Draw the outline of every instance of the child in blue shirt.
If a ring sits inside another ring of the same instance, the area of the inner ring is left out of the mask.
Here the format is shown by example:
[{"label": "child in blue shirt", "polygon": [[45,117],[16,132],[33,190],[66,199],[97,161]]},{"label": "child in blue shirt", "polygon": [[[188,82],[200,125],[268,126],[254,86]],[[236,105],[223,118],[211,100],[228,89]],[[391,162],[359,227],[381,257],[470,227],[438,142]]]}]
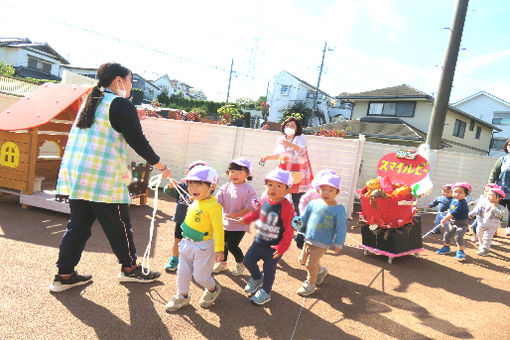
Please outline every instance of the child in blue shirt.
[{"label": "child in blue shirt", "polygon": [[300,296],[307,296],[311,294],[316,290],[316,286],[321,284],[328,272],[326,268],[320,265],[320,260],[330,247],[337,253],[340,252],[345,241],[347,220],[345,207],[341,204],[337,204],[335,198],[340,191],[340,187],[341,179],[336,173],[332,172],[317,178],[315,184],[321,199],[312,200],[307,206],[301,218],[302,224],[305,230],[305,242],[300,259],[300,263],[306,263],[307,273],[307,279],[297,291]]},{"label": "child in blue shirt", "polygon": [[[457,260],[461,261],[465,260],[465,256],[463,240],[464,235],[468,227],[468,219],[469,209],[465,198],[471,190],[470,184],[466,182],[459,182],[452,185],[453,195],[453,200],[452,200],[448,210],[448,214],[441,220],[441,223],[445,228],[443,239],[443,247],[436,252],[441,255],[450,253],[450,242],[453,235],[456,242],[458,249],[455,256]],[[446,222],[450,222],[450,226],[445,226]]]},{"label": "child in blue shirt", "polygon": [[[428,207],[431,208],[437,206],[437,213],[435,219],[435,223],[434,227],[438,226],[443,218],[447,215],[448,211],[452,198],[452,193],[451,184],[444,184],[442,187],[442,195],[437,197],[433,201],[429,203]],[[441,232],[438,227],[432,233],[436,234],[440,234]]]}]

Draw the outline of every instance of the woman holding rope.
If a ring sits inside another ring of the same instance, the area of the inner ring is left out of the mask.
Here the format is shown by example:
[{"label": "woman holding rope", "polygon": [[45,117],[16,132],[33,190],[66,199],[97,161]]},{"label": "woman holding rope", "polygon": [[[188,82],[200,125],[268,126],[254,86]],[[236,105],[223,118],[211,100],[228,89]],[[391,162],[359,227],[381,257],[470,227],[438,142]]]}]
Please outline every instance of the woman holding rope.
[{"label": "woman holding rope", "polygon": [[68,195],[71,215],[65,232],[61,241],[59,255],[57,263],[58,273],[48,288],[53,292],[59,292],[85,284],[93,278],[89,275],[79,275],[75,270],[87,241],[91,234],[92,223],[97,219],[105,232],[111,247],[122,267],[118,276],[119,282],[135,282],[146,283],[154,281],[161,275],[157,272],[144,272],[138,264],[129,213],[129,194],[127,186],[130,181],[130,171],[128,167],[128,144],[139,155],[161,172],[163,178],[172,178],[171,172],[160,160],[143,134],[137,110],[128,98],[132,87],[132,72],[118,63],[104,63],[97,72],[98,83],[92,90],[80,111],[70,133],[58,176],[57,194]]}]

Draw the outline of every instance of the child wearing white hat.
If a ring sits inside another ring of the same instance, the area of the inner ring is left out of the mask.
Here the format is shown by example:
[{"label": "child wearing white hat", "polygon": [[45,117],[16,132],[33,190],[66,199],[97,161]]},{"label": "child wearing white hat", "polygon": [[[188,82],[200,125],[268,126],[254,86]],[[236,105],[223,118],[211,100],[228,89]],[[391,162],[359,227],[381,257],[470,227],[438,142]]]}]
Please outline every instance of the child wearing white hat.
[{"label": "child wearing white hat", "polygon": [[207,308],[213,305],[221,291],[221,286],[212,278],[213,263],[223,261],[224,241],[224,236],[222,218],[222,207],[212,194],[219,180],[218,172],[208,166],[199,165],[192,168],[182,180],[188,184],[188,191],[194,201],[189,207],[184,221],[181,225],[182,231],[182,240],[179,244],[179,260],[177,272],[177,282],[178,292],[165,306],[166,312],[172,312],[190,304],[189,290],[192,277],[201,286],[205,288],[204,293],[200,300],[200,307]]},{"label": "child wearing white hat", "polygon": [[256,190],[248,183],[252,178],[250,174],[252,165],[248,159],[244,158],[237,158],[230,162],[226,171],[229,178],[229,182],[220,187],[216,196],[218,202],[223,208],[223,224],[225,232],[225,242],[224,261],[216,263],[213,270],[214,274],[218,273],[227,269],[227,260],[229,252],[234,256],[236,263],[232,271],[232,275],[239,276],[243,274],[245,269],[243,263],[244,255],[239,245],[245,234],[249,229],[249,225],[239,223],[236,219],[245,215],[254,210],[253,203],[257,198]]},{"label": "child wearing white hat", "polygon": [[346,211],[343,205],[336,202],[335,198],[340,191],[341,179],[336,173],[330,171],[317,178],[314,183],[321,199],[312,200],[307,206],[301,217],[302,224],[305,231],[305,243],[301,255],[300,262],[306,263],[307,273],[307,279],[297,291],[300,296],[307,296],[311,294],[316,290],[316,286],[322,283],[328,272],[326,268],[320,265],[320,260],[329,248],[332,247],[336,253],[340,252],[345,241],[347,220]]},{"label": "child wearing white hat", "polygon": [[[271,292],[275,277],[277,263],[280,258],[288,249],[292,240],[293,233],[292,220],[295,214],[293,206],[285,197],[291,188],[293,181],[291,174],[287,171],[277,168],[267,174],[265,178],[266,194],[257,210],[239,219],[239,222],[248,224],[256,220],[257,233],[252,244],[246,254],[243,263],[251,275],[245,289],[248,294],[254,294],[250,299],[254,304],[263,305],[271,300]],[[263,267],[264,273],[262,274],[257,262],[262,259],[264,263]]]}]

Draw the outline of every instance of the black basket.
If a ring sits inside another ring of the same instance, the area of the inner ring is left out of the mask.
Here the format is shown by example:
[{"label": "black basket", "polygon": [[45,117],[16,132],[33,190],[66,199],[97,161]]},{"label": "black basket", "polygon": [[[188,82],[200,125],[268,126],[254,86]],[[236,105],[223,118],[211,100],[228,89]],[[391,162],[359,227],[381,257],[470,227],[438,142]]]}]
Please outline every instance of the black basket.
[{"label": "black basket", "polygon": [[419,216],[415,216],[413,220],[414,224],[410,223],[405,225],[400,228],[380,229],[380,228],[374,231],[370,230],[368,225],[362,226],[361,230],[362,238],[362,244],[369,247],[396,254],[402,253],[411,250],[423,248],[422,240],[421,223]]}]

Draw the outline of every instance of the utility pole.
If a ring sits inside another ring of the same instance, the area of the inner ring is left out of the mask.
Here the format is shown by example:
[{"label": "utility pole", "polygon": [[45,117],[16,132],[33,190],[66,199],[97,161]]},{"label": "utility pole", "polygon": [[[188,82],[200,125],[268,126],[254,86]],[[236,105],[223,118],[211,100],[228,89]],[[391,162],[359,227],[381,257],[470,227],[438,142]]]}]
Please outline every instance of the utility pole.
[{"label": "utility pole", "polygon": [[318,117],[319,121],[319,124],[323,123],[321,117],[319,117],[318,104],[318,96],[319,88],[324,61],[325,55],[325,53],[327,49],[327,41],[325,41],[320,68],[318,78],[314,99],[314,107],[313,112],[314,110],[314,115]]},{"label": "utility pole", "polygon": [[227,105],[229,101],[229,97],[230,91],[231,81],[233,70],[233,65],[234,61],[232,57],[232,59],[231,66],[229,76],[228,88],[227,92],[226,103]]},{"label": "utility pole", "polygon": [[426,143],[429,144],[431,149],[440,149],[444,125],[455,70],[458,54],[466,14],[468,5],[468,0],[458,0],[456,10],[454,16],[443,67],[438,89],[433,108],[427,136]]}]

